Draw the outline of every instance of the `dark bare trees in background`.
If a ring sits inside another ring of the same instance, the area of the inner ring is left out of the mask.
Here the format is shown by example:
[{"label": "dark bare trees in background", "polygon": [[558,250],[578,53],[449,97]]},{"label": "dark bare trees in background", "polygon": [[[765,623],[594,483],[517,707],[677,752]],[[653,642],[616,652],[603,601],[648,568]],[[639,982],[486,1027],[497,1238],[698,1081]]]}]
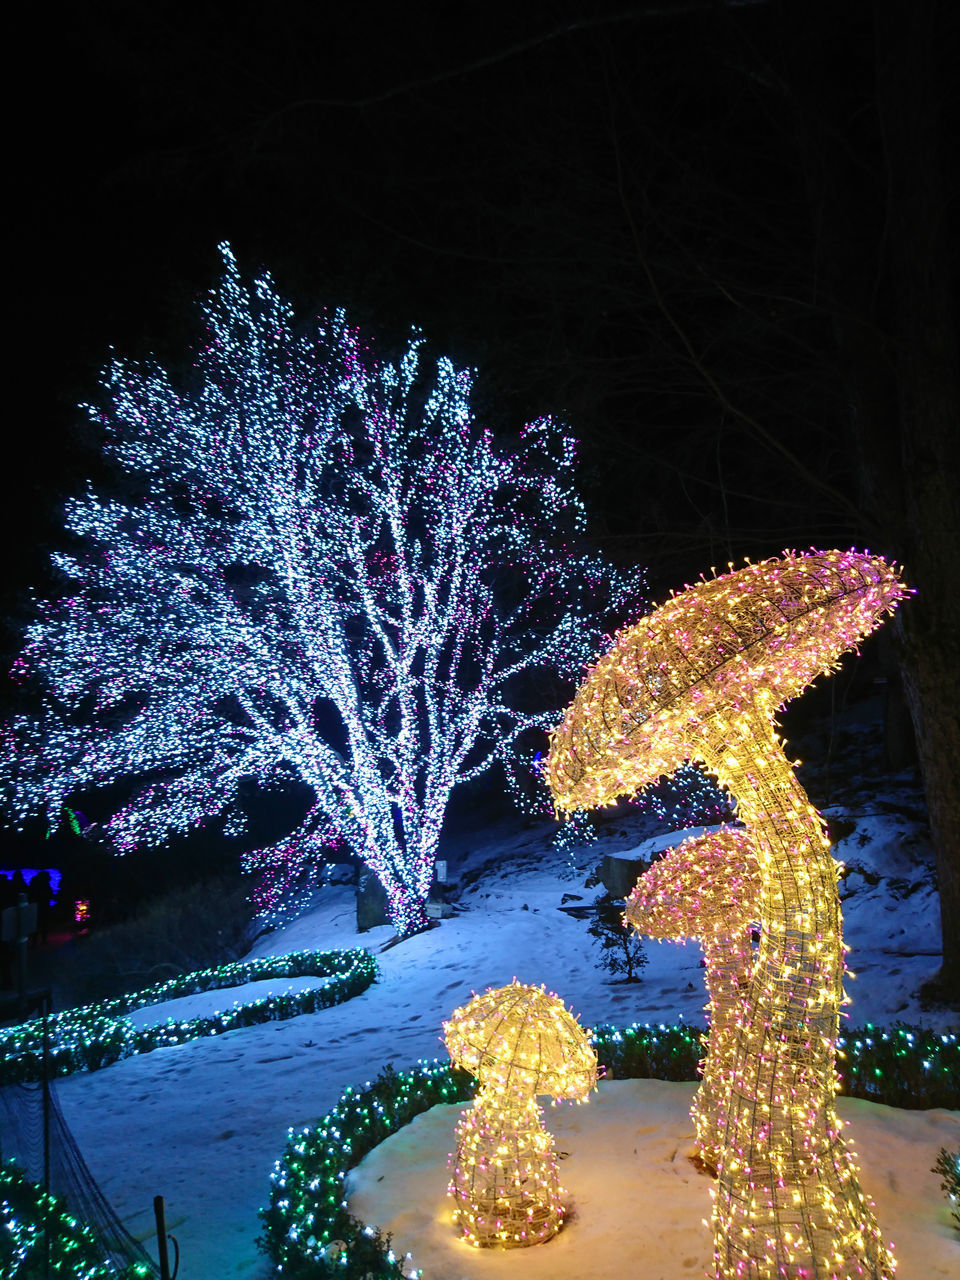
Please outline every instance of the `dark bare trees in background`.
[{"label": "dark bare trees in background", "polygon": [[942,918],[943,960],[938,994],[960,1001],[960,521],[960,377],[956,298],[956,239],[951,243],[946,213],[956,175],[943,169],[944,148],[956,146],[941,123],[948,86],[944,43],[947,5],[932,1],[882,0],[876,6],[876,95],[885,164],[885,220],[876,255],[876,287],[871,297],[864,289],[853,321],[874,334],[874,351],[850,377],[858,398],[876,407],[870,417],[852,410],[849,417],[867,518],[881,531],[883,546],[903,560],[918,596],[896,621],[900,667],[915,730],[936,859]]},{"label": "dark bare trees in background", "polygon": [[[688,24],[668,30],[638,12],[632,45],[619,21],[584,35],[566,57],[570,94],[551,118],[536,112],[536,78],[518,115],[528,126],[502,162],[512,198],[477,191],[490,245],[502,246],[494,289],[510,287],[526,320],[518,350],[493,355],[516,376],[552,384],[594,448],[598,482],[594,502],[606,508],[611,541],[633,549],[669,584],[673,567],[687,574],[745,553],[771,554],[790,542],[865,545],[903,563],[916,596],[896,618],[896,653],[926,793],[942,912],[943,965],[927,994],[960,1003],[960,391],[957,291],[956,165],[948,121],[957,17],[939,0],[878,0],[837,13],[836,6],[783,4],[704,10],[698,44]],[[659,59],[639,46],[652,33]]]},{"label": "dark bare trees in background", "polygon": [[[480,365],[479,391],[508,418],[552,408],[572,423],[585,446],[583,486],[612,553],[649,567],[656,592],[711,566],[802,545],[862,545],[901,561],[917,596],[897,615],[897,650],[927,797],[943,914],[942,995],[960,1001],[960,514],[960,394],[957,383],[957,149],[947,113],[957,65],[959,9],[949,0],[781,0],[611,4],[606,12],[583,0],[463,9],[444,24],[427,12],[378,14],[376,40],[365,5],[349,13],[292,1],[267,14],[241,5],[230,24],[165,5],[92,8],[66,33],[58,83],[83,68],[58,133],[76,148],[109,135],[96,111],[110,111],[116,144],[71,163],[83,196],[65,227],[53,221],[59,203],[40,188],[53,266],[74,240],[115,314],[157,316],[171,279],[205,279],[216,239],[229,235],[246,261],[273,264],[281,288],[297,300],[341,304],[401,336],[414,321],[460,361]],[[66,311],[62,344],[74,363],[90,331]],[[155,218],[158,234],[142,235],[144,217]],[[136,263],[144,243],[156,261]]]}]

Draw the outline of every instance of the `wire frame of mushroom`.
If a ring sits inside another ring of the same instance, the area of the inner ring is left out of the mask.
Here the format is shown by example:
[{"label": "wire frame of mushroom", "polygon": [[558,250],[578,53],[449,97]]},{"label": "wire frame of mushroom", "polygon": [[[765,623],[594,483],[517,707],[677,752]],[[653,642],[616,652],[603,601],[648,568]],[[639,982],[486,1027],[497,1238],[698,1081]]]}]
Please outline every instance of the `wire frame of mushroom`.
[{"label": "wire frame of mushroom", "polygon": [[788,554],[689,587],[619,636],[584,681],[551,744],[546,772],[558,807],[568,811],[614,801],[674,771],[687,758],[703,763],[736,799],[757,860],[761,936],[745,999],[736,1013],[713,1213],[715,1274],[728,1280],[779,1280],[783,1277],[842,1280],[890,1278],[894,1269],[835,1112],[835,1056],[844,963],[837,871],[822,824],[786,758],[774,718],[779,708],[858,644],[907,593],[894,568],[868,553],[830,551]]},{"label": "wire frame of mushroom", "polygon": [[523,1247],[546,1241],[560,1229],[565,1215],[565,1194],[560,1184],[552,1137],[544,1127],[537,1094],[550,1094],[556,1099],[586,1100],[597,1079],[597,1057],[577,1019],[554,994],[515,982],[483,993],[455,1011],[444,1027],[444,1039],[453,1062],[478,1076],[481,1088],[473,1104],[458,1124],[448,1192],[454,1201],[454,1217],[466,1241],[478,1247]]},{"label": "wire frame of mushroom", "polygon": [[704,950],[709,1032],[705,1045],[702,1080],[691,1109],[700,1157],[714,1172],[720,1164],[731,1076],[735,1064],[737,1029],[742,1016],[741,1007],[748,990],[753,961],[752,926],[757,917],[760,886],[758,862],[749,835],[741,830],[726,828],[692,837],[667,852],[640,877],[627,902],[623,920],[640,932],[658,939],[697,938]]}]

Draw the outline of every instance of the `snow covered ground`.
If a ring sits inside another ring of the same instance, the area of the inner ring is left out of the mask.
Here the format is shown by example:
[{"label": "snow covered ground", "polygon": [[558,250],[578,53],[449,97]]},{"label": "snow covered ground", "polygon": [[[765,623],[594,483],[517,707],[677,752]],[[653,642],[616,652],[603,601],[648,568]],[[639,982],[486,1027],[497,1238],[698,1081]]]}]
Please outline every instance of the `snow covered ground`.
[{"label": "snow covered ground", "polygon": [[[586,1106],[547,1107],[545,1121],[560,1154],[560,1176],[573,1210],[560,1235],[543,1245],[515,1251],[475,1250],[459,1239],[446,1195],[447,1155],[452,1149],[460,1106],[437,1106],[383,1142],[349,1175],[350,1206],[356,1215],[391,1232],[396,1253],[412,1252],[412,1263],[431,1280],[554,1280],[558,1277],[588,1277],[592,1280],[621,1280],[625,1276],[642,1276],[644,1280],[699,1280],[712,1262],[712,1238],[702,1219],[710,1219],[712,1179],[697,1170],[687,1156],[696,1149],[689,1107],[697,1085],[650,1080],[604,1081]],[[939,1144],[960,1144],[960,1114],[947,1111],[909,1112],[842,1097],[838,1109],[862,1163],[864,1188],[873,1199],[886,1240],[894,1242],[900,1280],[955,1280],[960,1262],[960,1243],[950,1225],[948,1206],[935,1195],[937,1178],[928,1171]]]},{"label": "snow covered ground", "polygon": [[[257,1209],[268,1200],[268,1177],[289,1129],[312,1123],[332,1107],[345,1086],[371,1080],[387,1062],[401,1068],[442,1055],[440,1023],[473,992],[517,978],[556,991],[586,1024],[701,1021],[705,994],[699,949],[693,944],[647,943],[649,961],[640,984],[622,985],[597,966],[598,952],[586,922],[558,908],[592,901],[601,890],[583,885],[604,854],[642,845],[651,830],[648,816],[614,813],[595,844],[576,851],[575,863],[550,849],[551,823],[525,827],[520,819],[476,823],[446,846],[451,878],[464,885],[454,918],[379,955],[381,980],[347,1004],[283,1022],[242,1029],[121,1062],[103,1071],[68,1078],[57,1085],[64,1113],[99,1185],[133,1234],[151,1244],[153,1195],[165,1196],[168,1225],[182,1246],[181,1280],[259,1280],[271,1271],[256,1247]],[[850,868],[842,887],[850,966],[859,976],[849,983],[851,1024],[909,1022],[941,1029],[957,1029],[957,1014],[920,1009],[918,985],[937,969],[937,908],[920,808],[908,780],[885,786],[882,804],[871,786],[851,787],[826,806],[830,818],[853,824],[836,851]],[[665,1154],[690,1142],[685,1087],[643,1082],[571,1115],[581,1124],[591,1154],[589,1203],[596,1207],[626,1167],[651,1166],[638,1183],[645,1204],[616,1203],[616,1212],[643,1227],[637,1248],[646,1263],[650,1203],[664,1219],[665,1264],[652,1268],[659,1246],[650,1242],[650,1280],[701,1274],[709,1253],[706,1180]],[[853,1101],[843,1105],[865,1162],[880,1161],[865,1181],[881,1207],[881,1224],[893,1239],[921,1203],[920,1243],[905,1249],[901,1280],[960,1274],[960,1250],[936,1176],[928,1171],[940,1145],[957,1144],[957,1115],[945,1111],[918,1116]],[[392,935],[387,926],[357,935],[352,888],[333,884],[323,890],[313,910],[258,943],[256,952],[276,954],[301,948],[381,947]],[[190,997],[194,1014],[230,1005],[243,990]],[[575,1246],[573,1229],[541,1251],[559,1259]],[[580,1264],[551,1275],[602,1274]],[[465,1264],[450,1277],[488,1275]],[[171,1011],[161,1007],[138,1015],[161,1018]],[[397,1140],[406,1151],[419,1129]],[[577,1231],[587,1232],[586,1199]],[[577,1163],[586,1166],[585,1148],[577,1146]],[[858,751],[854,724],[847,747]]]}]

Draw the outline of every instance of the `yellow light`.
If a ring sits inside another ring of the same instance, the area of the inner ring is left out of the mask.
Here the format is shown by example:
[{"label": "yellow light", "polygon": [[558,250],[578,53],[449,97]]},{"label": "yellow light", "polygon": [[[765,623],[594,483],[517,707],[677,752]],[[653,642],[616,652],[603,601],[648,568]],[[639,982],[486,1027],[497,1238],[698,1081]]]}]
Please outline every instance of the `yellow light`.
[{"label": "yellow light", "polygon": [[[701,761],[737,799],[737,814],[747,828],[741,841],[681,845],[641,883],[626,916],[660,936],[671,926],[715,948],[717,992],[711,985],[712,1018],[710,1051],[695,1114],[704,1155],[716,1154],[718,1182],[713,1211],[716,1277],[726,1280],[890,1280],[894,1268],[835,1114],[835,1047],[841,1003],[844,952],[836,871],[821,817],[809,803],[778,738],[773,714],[873,630],[908,592],[884,560],[854,551],[793,553],[698,583],[617,636],[612,648],[589,673],[552,739],[546,772],[558,809],[569,811],[610,803],[673,772],[687,759]],[[720,993],[723,956],[743,947],[745,900],[751,883],[762,934],[743,998]],[[696,872],[699,858],[704,865],[702,918],[689,903],[671,914],[657,895]],[[724,924],[715,913],[737,870],[742,879]]]},{"label": "yellow light", "polygon": [[710,1029],[702,1081],[691,1110],[701,1159],[715,1172],[720,1162],[737,1027],[752,968],[751,923],[757,918],[760,871],[749,835],[741,830],[726,829],[691,838],[669,851],[640,878],[627,903],[623,919],[639,931],[658,939],[692,937],[700,939],[705,957]]},{"label": "yellow light", "polygon": [[451,1157],[452,1175],[448,1190],[455,1203],[454,1216],[466,1241],[478,1247],[523,1247],[546,1241],[558,1231],[566,1215],[552,1139],[544,1127],[537,1094],[584,1101],[597,1082],[597,1057],[579,1023],[556,996],[515,981],[505,987],[490,989],[455,1011],[444,1027],[444,1039],[453,1062],[479,1077],[481,1087],[475,1102],[458,1123],[456,1153]]}]

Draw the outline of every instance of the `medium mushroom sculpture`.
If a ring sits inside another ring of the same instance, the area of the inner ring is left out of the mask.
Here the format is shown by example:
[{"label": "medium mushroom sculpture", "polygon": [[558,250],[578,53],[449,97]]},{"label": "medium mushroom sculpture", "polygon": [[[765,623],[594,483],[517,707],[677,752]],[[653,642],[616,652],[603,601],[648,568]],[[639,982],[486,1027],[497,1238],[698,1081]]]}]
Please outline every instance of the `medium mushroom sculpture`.
[{"label": "medium mushroom sculpture", "polygon": [[843,952],[837,873],[824,829],[783,751],[776,727],[775,712],[868,635],[907,593],[894,568],[878,557],[853,551],[810,552],[764,561],[690,587],[617,636],[612,648],[589,673],[553,737],[546,770],[555,801],[561,810],[586,809],[631,794],[689,759],[702,762],[736,798],[757,856],[761,939],[736,1029],[713,1216],[716,1276],[740,1280],[859,1280],[892,1277],[894,1265],[841,1134],[835,1108],[835,1046],[842,998]]},{"label": "medium mushroom sculpture", "polygon": [[753,961],[752,924],[758,917],[760,885],[759,867],[751,838],[745,830],[722,828],[692,837],[664,853],[639,879],[627,902],[623,920],[640,932],[659,939],[697,938],[704,948],[709,1030],[702,1080],[691,1110],[696,1130],[699,1156],[715,1172],[720,1163],[737,1029],[742,1017],[741,1007],[748,990]]},{"label": "medium mushroom sculpture", "polygon": [[459,1122],[449,1193],[455,1201],[454,1215],[467,1242],[478,1247],[525,1247],[545,1241],[558,1231],[564,1219],[564,1208],[552,1138],[544,1127],[537,1094],[548,1094],[557,1099],[585,1100],[597,1081],[597,1057],[577,1019],[556,996],[514,980],[510,985],[485,991],[457,1010],[444,1025],[444,1039],[453,1063],[478,1076],[481,1086],[474,1103]]}]

